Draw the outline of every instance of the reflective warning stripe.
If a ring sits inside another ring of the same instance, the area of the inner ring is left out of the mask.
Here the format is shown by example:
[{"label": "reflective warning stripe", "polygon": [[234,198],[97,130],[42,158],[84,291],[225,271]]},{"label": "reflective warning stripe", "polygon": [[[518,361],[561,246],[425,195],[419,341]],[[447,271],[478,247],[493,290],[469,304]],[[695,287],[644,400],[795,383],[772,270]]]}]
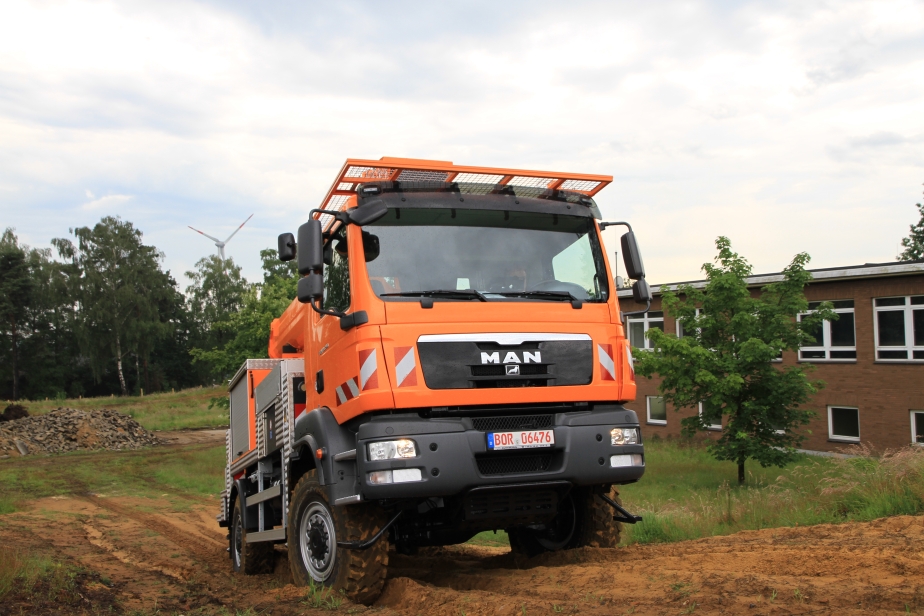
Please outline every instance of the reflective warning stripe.
[{"label": "reflective warning stripe", "polygon": [[336,388],[336,392],[338,404],[343,404],[359,395],[359,389],[355,377],[350,379],[345,383]]},{"label": "reflective warning stripe", "polygon": [[598,344],[598,353],[601,370],[601,380],[608,381],[615,381],[615,369],[614,360],[612,356],[612,345],[608,345]]},{"label": "reflective warning stripe", "polygon": [[359,351],[360,369],[360,389],[364,391],[368,389],[378,388],[377,369],[377,354],[376,349],[368,349]]},{"label": "reflective warning stripe", "polygon": [[397,387],[413,386],[417,386],[416,367],[416,359],[413,345],[406,347],[395,347],[394,351],[396,367],[396,375]]},{"label": "reflective warning stripe", "polygon": [[631,380],[635,381],[634,364],[634,359],[631,351],[630,344],[625,345],[629,370]]}]

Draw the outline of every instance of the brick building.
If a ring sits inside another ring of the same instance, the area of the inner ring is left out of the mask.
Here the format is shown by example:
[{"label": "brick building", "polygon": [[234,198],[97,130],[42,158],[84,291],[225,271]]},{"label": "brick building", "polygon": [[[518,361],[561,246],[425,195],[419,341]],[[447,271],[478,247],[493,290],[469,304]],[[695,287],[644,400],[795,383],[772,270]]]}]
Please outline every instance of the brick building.
[{"label": "brick building", "polygon": [[[806,405],[818,414],[807,428],[811,433],[801,446],[808,450],[831,451],[852,443],[867,443],[878,449],[902,447],[910,443],[924,444],[924,260],[810,270],[815,278],[805,290],[810,309],[816,302],[832,301],[840,319],[825,323],[816,343],[795,353],[784,353],[781,365],[803,362],[816,366],[809,378],[823,380],[827,385]],[[658,379],[639,378],[637,401],[626,405],[638,413],[641,420],[646,423],[645,435],[678,436],[681,418],[697,411],[683,408],[677,413],[658,396]],[[652,326],[677,335],[683,334],[677,322],[661,308],[660,286],[652,286],[654,297],[649,314],[628,317],[627,334],[638,353],[651,344],[643,335]],[[751,276],[747,282],[754,293],[767,284],[782,279],[781,274]],[[628,289],[618,291],[622,310],[629,311],[644,308],[635,304]],[[682,284],[704,287],[705,281],[661,285],[672,288]]]}]

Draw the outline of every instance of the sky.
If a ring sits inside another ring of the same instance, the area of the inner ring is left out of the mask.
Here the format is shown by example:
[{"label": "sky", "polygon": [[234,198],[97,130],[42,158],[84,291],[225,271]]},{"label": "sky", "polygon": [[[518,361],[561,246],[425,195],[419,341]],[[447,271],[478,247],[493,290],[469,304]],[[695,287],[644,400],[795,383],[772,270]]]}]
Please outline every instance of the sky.
[{"label": "sky", "polygon": [[[251,280],[261,279],[259,249],[275,246],[278,233],[294,230],[320,202],[345,158],[411,157],[450,160],[457,164],[609,174],[615,181],[596,196],[605,219],[632,222],[652,284],[702,278],[701,265],[714,257],[716,236],[727,235],[758,273],[779,271],[800,251],[812,255],[811,268],[893,261],[917,214],[924,180],[924,3],[903,1],[762,2],[495,2],[250,2],[73,2],[4,0],[0,32],[0,228],[14,227],[21,241],[38,248],[111,214],[133,222],[165,256],[164,264],[185,288],[184,272],[216,248],[188,225],[224,239],[250,214],[255,215],[225,249]],[[616,227],[606,230],[609,251],[617,250]]]}]

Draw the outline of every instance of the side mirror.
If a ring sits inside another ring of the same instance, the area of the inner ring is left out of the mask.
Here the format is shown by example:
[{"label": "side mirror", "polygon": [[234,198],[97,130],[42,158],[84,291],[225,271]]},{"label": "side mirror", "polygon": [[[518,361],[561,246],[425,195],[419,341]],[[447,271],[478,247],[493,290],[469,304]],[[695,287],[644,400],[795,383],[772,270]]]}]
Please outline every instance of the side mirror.
[{"label": "side mirror", "polygon": [[639,303],[650,303],[653,298],[650,288],[647,282],[644,278],[640,278],[633,286],[633,299]]},{"label": "side mirror", "polygon": [[302,303],[309,303],[315,300],[320,301],[323,297],[323,274],[319,273],[311,273],[307,276],[299,279],[297,287],[297,299]]},{"label": "side mirror", "polygon": [[364,255],[364,261],[369,262],[374,260],[380,255],[380,245],[379,236],[363,231],[362,234],[362,240]]},{"label": "side mirror", "polygon": [[351,209],[347,213],[350,223],[362,226],[372,223],[386,215],[388,211],[386,203],[381,199],[376,198],[366,202],[356,208]]},{"label": "side mirror", "polygon": [[296,254],[296,244],[294,235],[290,233],[283,233],[278,236],[278,256],[280,261],[287,262],[294,259]]},{"label": "side mirror", "polygon": [[631,279],[637,280],[645,278],[645,270],[640,251],[633,232],[630,231],[621,237],[621,244],[624,257],[624,261],[628,276]]},{"label": "side mirror", "polygon": [[313,219],[298,227],[298,246],[301,248],[297,251],[298,263],[298,272],[303,276],[308,274],[313,271],[321,272],[323,268],[323,260],[322,256],[323,246],[323,242],[321,224],[319,220]]}]

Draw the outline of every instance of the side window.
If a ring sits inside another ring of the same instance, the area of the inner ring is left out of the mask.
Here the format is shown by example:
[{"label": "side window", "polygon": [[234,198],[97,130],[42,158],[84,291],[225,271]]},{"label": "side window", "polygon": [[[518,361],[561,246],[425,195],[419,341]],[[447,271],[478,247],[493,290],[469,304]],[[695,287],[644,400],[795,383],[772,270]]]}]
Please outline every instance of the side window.
[{"label": "side window", "polygon": [[[839,318],[835,321],[823,321],[813,333],[815,340],[799,350],[799,358],[803,360],[847,360],[852,361],[856,360],[856,343],[854,313],[854,300],[837,300],[832,302],[834,309]],[[810,312],[817,308],[820,302],[811,302],[808,307]]]},{"label": "side window", "polygon": [[329,262],[324,269],[324,297],[323,306],[327,309],[344,312],[349,308],[351,299],[347,247],[347,243],[345,235],[345,228],[341,227],[325,248],[326,257]]},{"label": "side window", "polygon": [[919,445],[924,445],[924,411],[916,411],[914,410],[910,412],[911,418],[912,443]]},{"label": "side window", "polygon": [[705,426],[707,430],[721,431],[723,428],[721,414],[720,410],[706,407],[703,402],[698,402],[698,412],[703,426]]},{"label": "side window", "polygon": [[643,315],[632,316],[628,317],[628,325],[630,344],[634,347],[640,349],[653,349],[652,342],[646,336],[648,329],[655,328],[664,331],[664,319],[662,311],[651,311]]}]

